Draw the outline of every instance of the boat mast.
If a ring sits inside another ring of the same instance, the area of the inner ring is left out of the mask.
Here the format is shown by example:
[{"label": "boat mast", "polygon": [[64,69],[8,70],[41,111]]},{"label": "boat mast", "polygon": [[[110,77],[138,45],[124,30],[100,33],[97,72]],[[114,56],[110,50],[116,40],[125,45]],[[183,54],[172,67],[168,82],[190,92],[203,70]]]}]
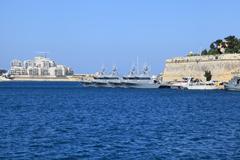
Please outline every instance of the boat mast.
[{"label": "boat mast", "polygon": [[139,74],[139,59],[137,55],[137,74]]}]

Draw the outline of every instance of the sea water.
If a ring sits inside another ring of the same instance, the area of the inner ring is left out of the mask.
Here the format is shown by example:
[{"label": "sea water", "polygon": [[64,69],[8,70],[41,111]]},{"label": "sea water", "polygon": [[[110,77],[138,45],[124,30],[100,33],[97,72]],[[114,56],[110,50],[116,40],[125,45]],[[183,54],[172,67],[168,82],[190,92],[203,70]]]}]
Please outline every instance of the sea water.
[{"label": "sea water", "polygon": [[211,159],[240,159],[240,92],[216,91],[194,91],[162,89],[134,89],[100,88],[84,88],[78,83],[28,82],[2,82],[0,85],[0,159],[118,159]]}]

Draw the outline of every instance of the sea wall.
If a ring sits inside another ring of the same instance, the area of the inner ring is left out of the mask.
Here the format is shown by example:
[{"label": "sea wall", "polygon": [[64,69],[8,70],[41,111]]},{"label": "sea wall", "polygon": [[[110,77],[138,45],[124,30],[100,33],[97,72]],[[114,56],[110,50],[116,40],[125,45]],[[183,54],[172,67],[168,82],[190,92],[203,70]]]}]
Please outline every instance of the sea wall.
[{"label": "sea wall", "polygon": [[[17,75],[11,76],[11,81],[41,81],[58,82],[79,82],[81,80],[87,80],[92,79],[93,75],[89,74],[75,74],[77,75],[67,76],[59,77],[43,76],[35,76],[21,75]],[[3,79],[0,78],[0,81],[8,80],[10,79],[5,79],[1,78]]]},{"label": "sea wall", "polygon": [[182,80],[183,77],[193,77],[203,80],[207,79],[204,76],[205,71],[211,71],[212,76],[212,80],[216,80],[226,82],[230,80],[233,76],[239,73],[240,69],[240,54],[221,54],[223,55],[218,55],[202,56],[182,57],[178,57],[171,59],[166,60],[163,76],[163,81],[167,82],[168,81]]}]

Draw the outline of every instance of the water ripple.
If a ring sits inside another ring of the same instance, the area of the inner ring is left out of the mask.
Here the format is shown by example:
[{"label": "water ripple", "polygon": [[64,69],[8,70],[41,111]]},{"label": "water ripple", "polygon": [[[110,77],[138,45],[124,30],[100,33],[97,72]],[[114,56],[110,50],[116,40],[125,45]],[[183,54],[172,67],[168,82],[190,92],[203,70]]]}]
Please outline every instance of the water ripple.
[{"label": "water ripple", "polygon": [[236,92],[215,91],[205,92],[194,91],[158,90],[113,89],[93,88],[82,88],[79,84],[73,83],[5,83],[0,85],[0,159],[117,159],[240,159],[240,107],[239,102],[240,94]]}]

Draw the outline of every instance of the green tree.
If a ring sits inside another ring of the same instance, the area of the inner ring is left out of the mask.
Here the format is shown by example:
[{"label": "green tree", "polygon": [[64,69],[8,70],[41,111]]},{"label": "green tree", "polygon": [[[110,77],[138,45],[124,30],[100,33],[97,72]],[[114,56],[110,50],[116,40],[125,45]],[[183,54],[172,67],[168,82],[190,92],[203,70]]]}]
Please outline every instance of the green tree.
[{"label": "green tree", "polygon": [[201,55],[208,55],[208,53],[207,49],[204,49],[201,53]]},{"label": "green tree", "polygon": [[204,77],[206,78],[206,81],[210,81],[212,78],[212,76],[211,71],[205,71]]},{"label": "green tree", "polygon": [[223,40],[219,39],[214,42],[214,43],[216,47],[222,44],[223,42]]},{"label": "green tree", "polygon": [[210,45],[210,49],[216,49],[215,45],[213,44],[215,43],[211,43]]},{"label": "green tree", "polygon": [[208,55],[215,55],[220,54],[219,50],[215,49],[211,49],[208,51]]},{"label": "green tree", "polygon": [[228,53],[239,53],[240,47],[240,43],[239,39],[238,39],[234,36],[229,36],[223,39],[227,40],[226,41],[226,46],[227,44],[226,51]]},{"label": "green tree", "polygon": [[[201,55],[215,55],[222,54],[221,49],[224,48],[224,53],[240,53],[240,39],[239,39],[234,36],[230,35],[231,36],[226,37],[222,40],[223,39],[219,39],[215,41],[210,44],[210,49],[208,50],[204,49],[201,53]],[[192,56],[194,55],[190,55],[188,56]],[[219,47],[220,45],[221,47],[221,48]]]},{"label": "green tree", "polygon": [[224,38],[227,42],[231,42],[235,40],[236,38],[236,37],[231,35],[229,36]]}]

